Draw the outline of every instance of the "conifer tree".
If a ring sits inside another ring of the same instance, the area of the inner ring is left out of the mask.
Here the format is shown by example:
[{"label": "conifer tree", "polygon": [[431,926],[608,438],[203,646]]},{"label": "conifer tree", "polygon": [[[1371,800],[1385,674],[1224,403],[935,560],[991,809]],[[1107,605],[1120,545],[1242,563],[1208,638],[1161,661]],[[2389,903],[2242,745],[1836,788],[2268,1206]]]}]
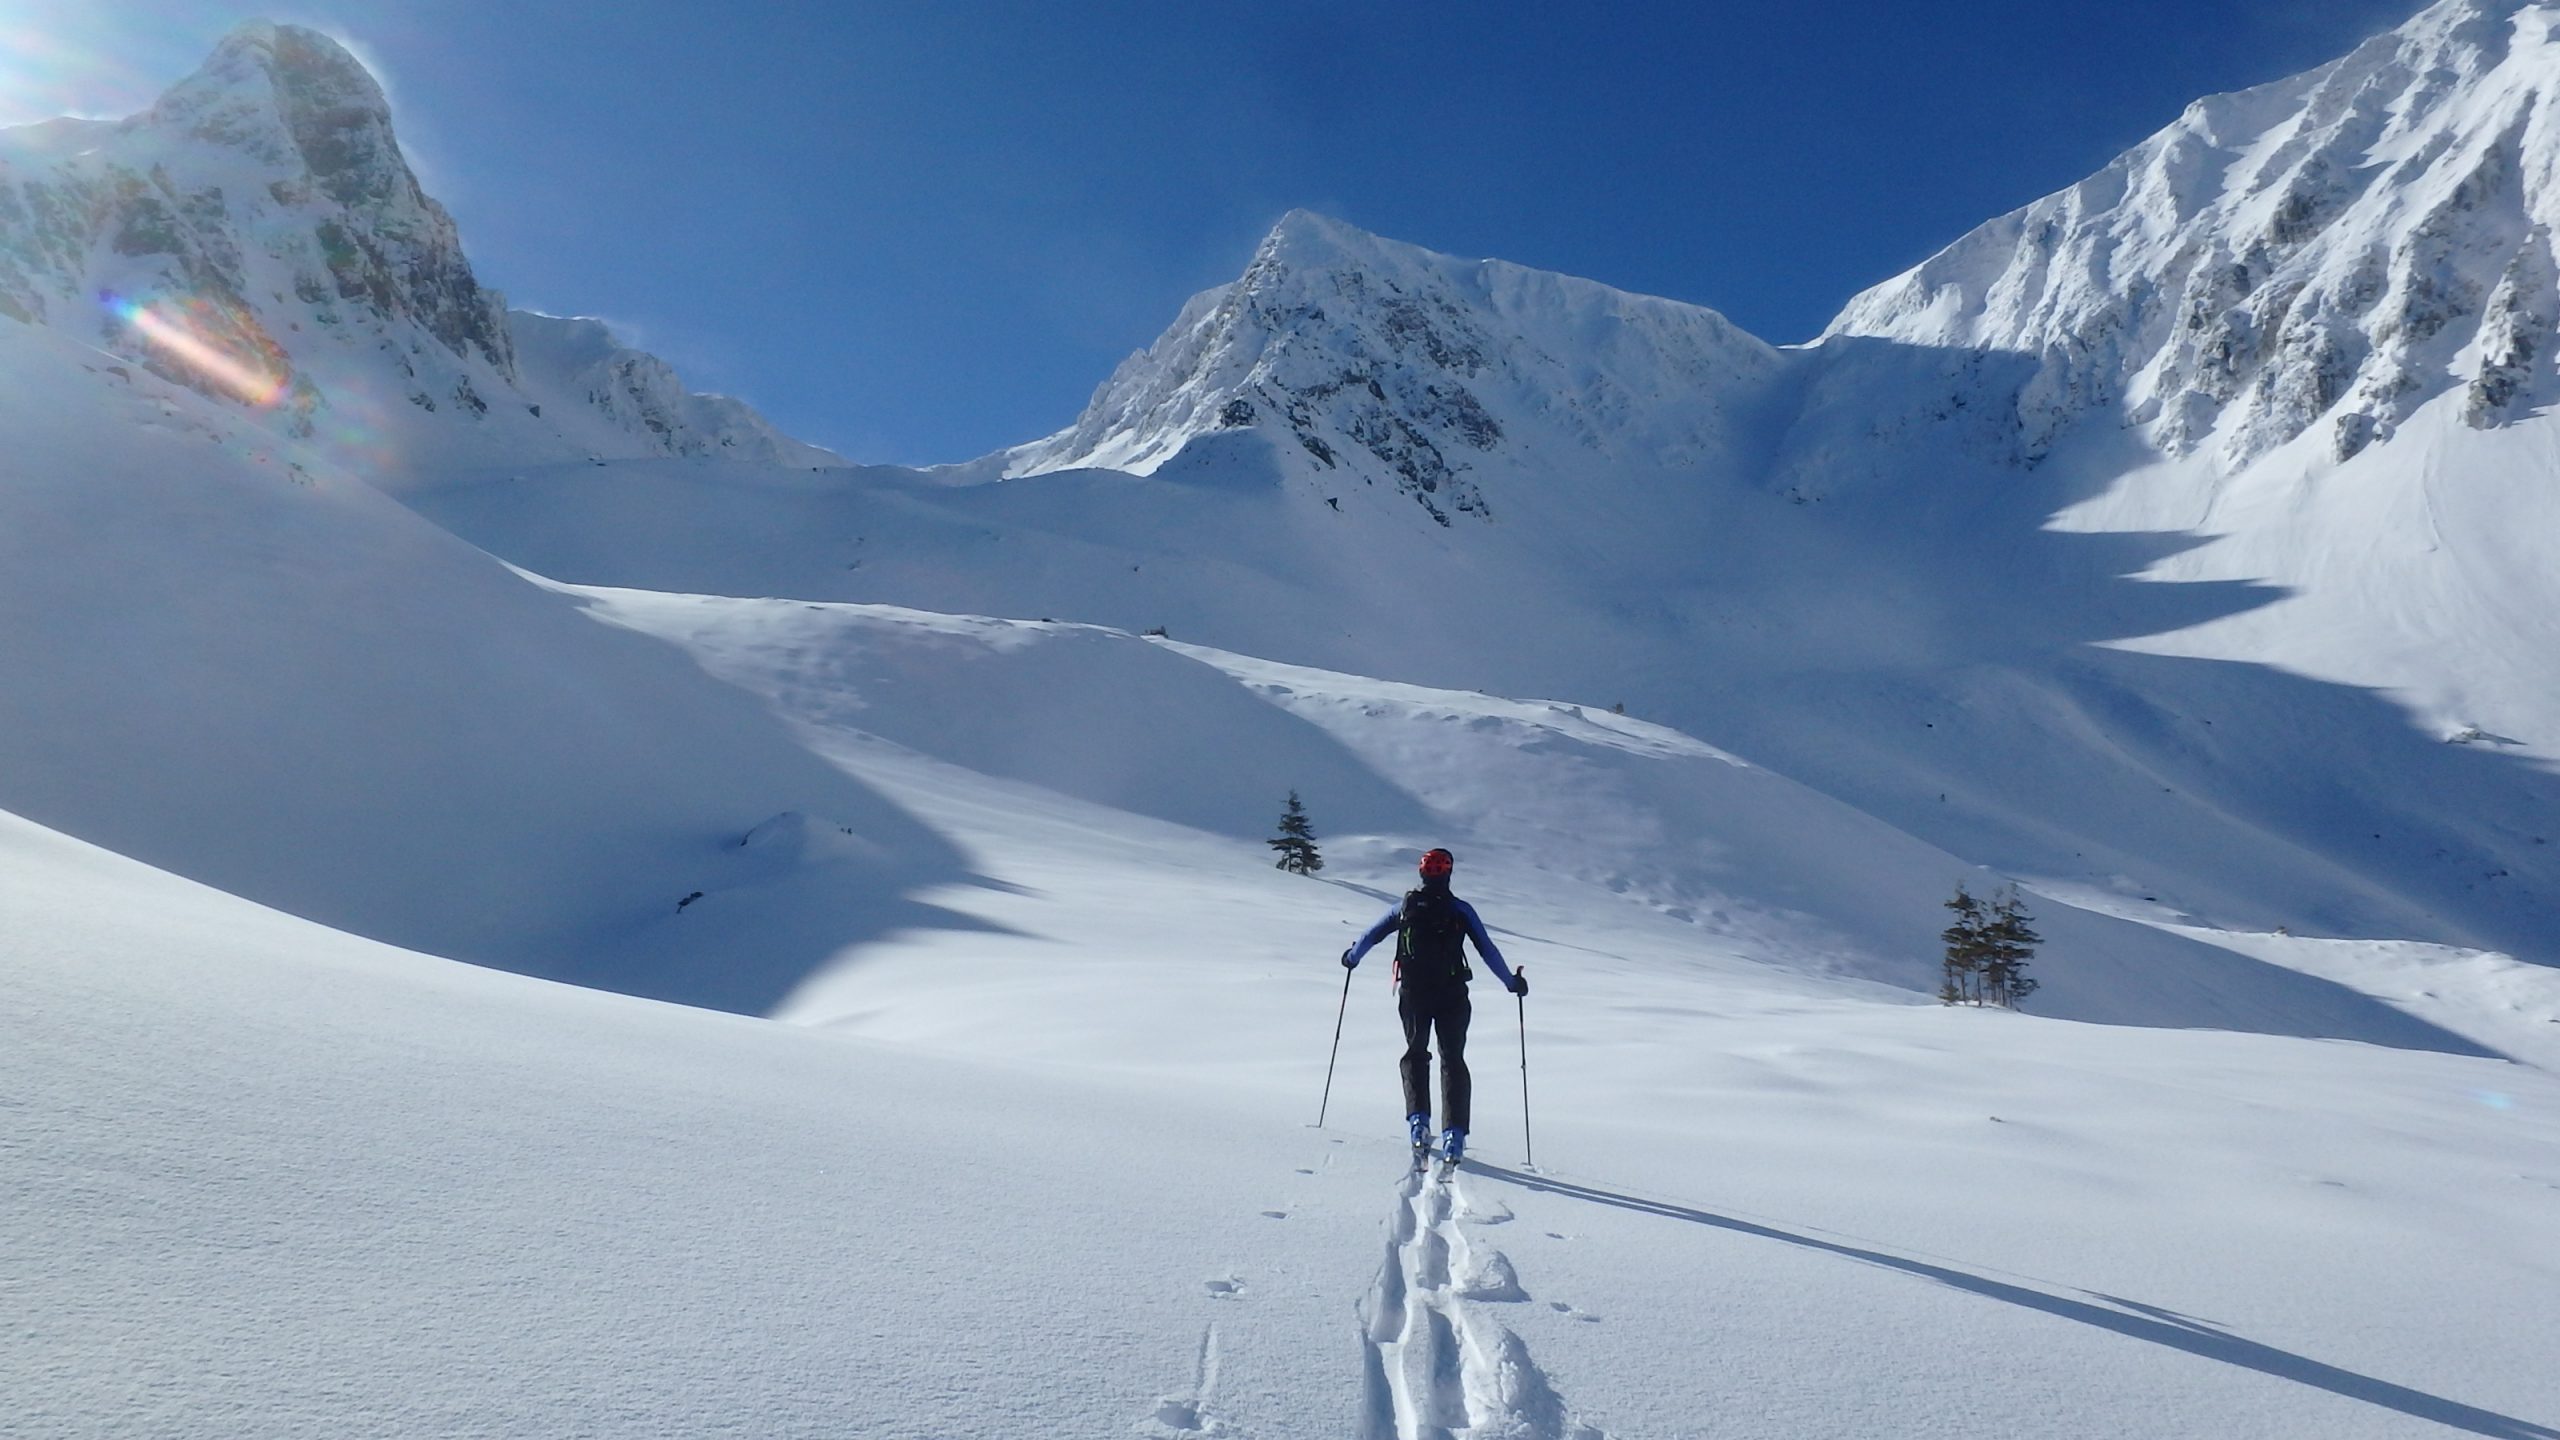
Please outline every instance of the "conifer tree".
[{"label": "conifer tree", "polygon": [[1944,955],[1940,998],[1943,1004],[1980,1003],[1989,918],[1982,901],[1971,895],[1960,880],[1953,897],[1942,905],[1955,916],[1955,922],[1942,931]]},{"label": "conifer tree", "polygon": [[1310,875],[1324,867],[1316,842],[1316,837],[1296,791],[1292,790],[1288,796],[1286,808],[1278,823],[1279,834],[1265,842],[1279,854],[1276,867],[1296,874]]},{"label": "conifer tree", "polygon": [[2043,937],[2029,926],[2033,916],[2027,911],[2014,885],[2003,888],[1990,907],[1982,930],[1984,988],[1989,1002],[2012,1008],[2038,988],[2039,982],[2022,972]]}]

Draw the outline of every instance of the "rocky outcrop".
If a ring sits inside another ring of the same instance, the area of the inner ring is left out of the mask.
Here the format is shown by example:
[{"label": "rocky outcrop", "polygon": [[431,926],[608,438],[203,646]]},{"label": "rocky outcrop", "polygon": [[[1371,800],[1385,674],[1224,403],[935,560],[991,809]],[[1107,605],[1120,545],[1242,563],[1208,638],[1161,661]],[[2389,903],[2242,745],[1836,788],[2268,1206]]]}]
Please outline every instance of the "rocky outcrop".
[{"label": "rocky outcrop", "polygon": [[1083,465],[1153,473],[1201,435],[1249,429],[1269,437],[1290,470],[1332,486],[1361,483],[1389,485],[1441,524],[1492,517],[1500,507],[1478,476],[1497,457],[1506,473],[1616,462],[1670,467],[1703,462],[1732,441],[1737,407],[1779,368],[1776,353],[1711,311],[1495,261],[1464,261],[1376,237],[1303,210],[1283,217],[1237,282],[1196,297],[1155,344],[1122,364],[1069,429],[1003,456],[1004,473],[1018,476]]},{"label": "rocky outcrop", "polygon": [[736,401],[686,396],[662,361],[620,349],[625,383],[591,388],[526,372],[504,297],[478,281],[449,213],[422,189],[402,153],[382,87],[342,45],[303,27],[253,22],[232,32],[200,69],[169,89],[150,110],[121,122],[61,121],[0,131],[0,316],[62,330],[130,357],[169,378],[264,412],[291,434],[361,433],[370,458],[431,467],[440,457],[743,454],[790,463],[835,463],[835,457],[786,439]]},{"label": "rocky outcrop", "polygon": [[2560,143],[2549,118],[2560,92],[2559,16],[2522,0],[2445,0],[2331,65],[2263,87],[2197,102],[2178,121],[2085,182],[1982,227],[1912,271],[1853,300],[1826,334],[2023,356],[2036,370],[2012,400],[2023,455],[2032,460],[2081,417],[2099,413],[2132,421],[2172,454],[2208,451],[2235,468],[2311,432],[2323,435],[2329,456],[2343,459],[2390,433],[2417,407],[2470,379],[2466,415],[2493,424],[2531,392],[2551,363],[2551,223],[2560,217]]}]

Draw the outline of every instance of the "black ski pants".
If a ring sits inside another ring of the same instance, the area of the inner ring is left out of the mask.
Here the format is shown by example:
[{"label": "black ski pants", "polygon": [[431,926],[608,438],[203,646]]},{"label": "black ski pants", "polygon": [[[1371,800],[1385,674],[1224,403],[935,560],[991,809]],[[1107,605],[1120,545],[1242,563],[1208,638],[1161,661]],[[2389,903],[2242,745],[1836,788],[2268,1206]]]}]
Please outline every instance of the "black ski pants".
[{"label": "black ski pants", "polygon": [[1399,995],[1399,1013],[1407,1043],[1400,1064],[1407,1115],[1432,1113],[1430,1075],[1431,1043],[1436,1032],[1440,1050],[1443,1100],[1441,1127],[1470,1129],[1471,1076],[1463,1054],[1472,1011],[1465,980],[1452,978],[1420,983],[1407,979]]}]

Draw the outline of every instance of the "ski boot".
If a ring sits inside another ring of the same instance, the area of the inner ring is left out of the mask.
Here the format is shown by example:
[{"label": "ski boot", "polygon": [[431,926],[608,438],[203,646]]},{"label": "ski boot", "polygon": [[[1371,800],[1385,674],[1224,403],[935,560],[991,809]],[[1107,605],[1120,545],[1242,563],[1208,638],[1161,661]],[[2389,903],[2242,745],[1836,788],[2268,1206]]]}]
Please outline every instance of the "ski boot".
[{"label": "ski boot", "polygon": [[1430,1117],[1426,1114],[1408,1115],[1408,1126],[1412,1149],[1412,1168],[1417,1174],[1427,1169],[1433,1156],[1429,1123]]},{"label": "ski boot", "polygon": [[1437,1178],[1444,1181],[1452,1177],[1459,1167],[1465,1149],[1466,1131],[1460,1128],[1452,1127],[1443,1132],[1441,1139],[1441,1163]]}]

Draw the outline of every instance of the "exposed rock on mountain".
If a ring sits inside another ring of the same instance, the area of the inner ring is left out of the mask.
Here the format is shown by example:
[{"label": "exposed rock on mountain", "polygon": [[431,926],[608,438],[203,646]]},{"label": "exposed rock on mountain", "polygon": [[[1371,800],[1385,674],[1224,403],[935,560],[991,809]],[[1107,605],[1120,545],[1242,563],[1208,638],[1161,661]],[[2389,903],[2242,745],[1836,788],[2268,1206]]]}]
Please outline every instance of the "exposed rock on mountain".
[{"label": "exposed rock on mountain", "polygon": [[1738,436],[1737,420],[1780,368],[1779,354],[1712,311],[1496,261],[1464,261],[1376,237],[1301,210],[1281,220],[1237,282],[1195,297],[1157,343],[1126,361],[1099,390],[1073,427],[1002,457],[1010,476],[1092,465],[1151,474],[1195,438],[1222,430],[1255,429],[1271,438],[1294,472],[1393,485],[1442,524],[1498,512],[1475,472],[1496,457],[1505,469],[1600,460],[1653,467],[1695,467],[1721,459]]},{"label": "exposed rock on mountain", "polygon": [[2318,427],[2329,455],[2342,459],[2387,436],[2425,401],[2462,385],[2473,424],[2496,425],[2533,395],[2554,324],[2552,222],[2560,217],[2560,145],[2551,117],[2560,86],[2560,12],[2521,0],[2446,0],[2335,62],[2294,78],[2194,103],[2180,119],[2084,182],[1982,226],[1928,262],[1852,301],[1826,334],[2019,354],[2035,366],[2014,400],[2025,454],[2033,459],[2078,417],[2117,408],[2173,455],[2209,451],[2236,468]]},{"label": "exposed rock on mountain", "polygon": [[620,344],[604,321],[586,317],[558,317],[518,309],[508,313],[509,330],[522,364],[517,385],[548,414],[594,413],[621,432],[639,437],[651,453],[688,457],[717,456],[791,464],[840,464],[832,454],[785,438],[747,404],[729,397],[686,391],[672,367],[653,354]]},{"label": "exposed rock on mountain", "polygon": [[[426,457],[731,454],[786,463],[832,463],[835,457],[786,438],[739,403],[685,394],[664,363],[591,334],[564,348],[547,317],[510,316],[499,293],[478,283],[449,214],[421,189],[400,150],[382,88],[342,46],[308,28],[257,23],[233,31],[202,68],[170,89],[149,111],[119,123],[61,121],[0,131],[0,316],[50,327],[133,358],[174,380],[270,412],[294,436],[359,433],[378,464],[396,466]],[[520,331],[538,332],[538,362],[570,362],[568,373],[520,363]]]},{"label": "exposed rock on mountain", "polygon": [[1469,262],[1386,241],[1302,211],[1282,220],[1235,283],[1196,297],[1155,345],[1124,362],[1068,430],[1000,457],[1012,476],[1087,464],[1150,473],[1196,438],[1225,429],[1260,430],[1305,473],[1348,472],[1404,490],[1439,520],[1498,512],[1499,470],[1590,469],[1594,462],[1710,471],[1734,459],[1735,416],[1778,406],[1775,449],[1754,466],[1775,491],[1816,496],[1874,467],[1880,452],[1925,443],[2001,464],[2034,466],[2083,418],[2133,425],[2170,457],[2199,455],[2236,470],[2315,430],[2316,456],[2340,461],[2389,436],[2428,400],[2458,389],[2470,424],[2494,428],[2548,394],[2560,308],[2559,10],[2519,0],[2445,0],[2326,67],[2235,94],[2209,98],[2084,182],[1981,226],[1917,268],[1853,299],[1815,345],[1783,356],[1709,311],[1493,261]]}]

